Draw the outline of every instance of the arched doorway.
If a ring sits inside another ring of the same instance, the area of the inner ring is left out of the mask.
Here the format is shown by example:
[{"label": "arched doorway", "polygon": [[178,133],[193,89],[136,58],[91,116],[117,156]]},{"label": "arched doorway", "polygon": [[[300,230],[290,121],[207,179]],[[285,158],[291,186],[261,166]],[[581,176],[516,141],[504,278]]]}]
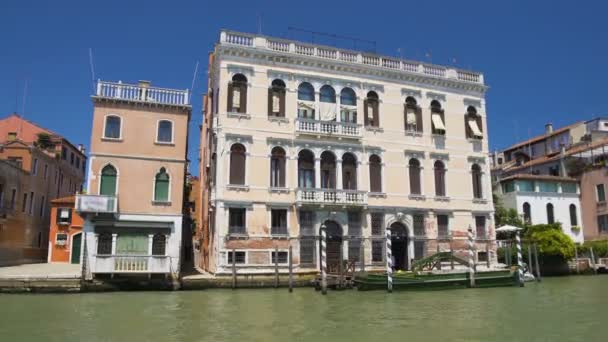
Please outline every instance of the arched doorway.
[{"label": "arched doorway", "polygon": [[326,234],[327,238],[326,247],[327,269],[328,273],[336,273],[338,272],[341,254],[342,244],[342,234],[343,234],[341,226],[334,221],[328,220],[324,222],[326,230]]},{"label": "arched doorway", "polygon": [[407,229],[402,223],[396,222],[390,225],[391,235],[391,250],[394,261],[393,266],[394,270],[408,270],[409,268],[408,238]]}]

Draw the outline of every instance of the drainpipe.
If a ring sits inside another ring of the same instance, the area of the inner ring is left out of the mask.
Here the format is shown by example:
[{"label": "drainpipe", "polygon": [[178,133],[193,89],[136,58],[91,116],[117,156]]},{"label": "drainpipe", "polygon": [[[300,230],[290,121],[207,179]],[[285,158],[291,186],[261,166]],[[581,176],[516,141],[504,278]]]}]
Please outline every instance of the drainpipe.
[{"label": "drainpipe", "polygon": [[565,162],[565,155],[566,149],[564,144],[560,144],[560,159],[559,163],[560,169],[560,175],[564,177],[566,177],[568,176],[566,167]]}]

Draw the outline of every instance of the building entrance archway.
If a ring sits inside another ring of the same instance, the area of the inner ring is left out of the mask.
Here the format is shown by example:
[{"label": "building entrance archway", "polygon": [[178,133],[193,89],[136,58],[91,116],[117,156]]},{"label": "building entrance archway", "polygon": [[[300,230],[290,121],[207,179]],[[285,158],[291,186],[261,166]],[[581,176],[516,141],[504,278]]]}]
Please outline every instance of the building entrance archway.
[{"label": "building entrance archway", "polygon": [[396,222],[390,225],[391,235],[391,250],[393,259],[393,266],[394,270],[408,270],[410,266],[408,248],[408,232],[406,226],[399,222]]},{"label": "building entrance archway", "polygon": [[[328,220],[323,223],[324,227],[325,225],[327,239],[326,244],[326,253],[327,269],[328,273],[337,273],[339,269],[343,239],[343,231],[340,225],[334,221]],[[321,247],[319,250],[321,251]]]}]

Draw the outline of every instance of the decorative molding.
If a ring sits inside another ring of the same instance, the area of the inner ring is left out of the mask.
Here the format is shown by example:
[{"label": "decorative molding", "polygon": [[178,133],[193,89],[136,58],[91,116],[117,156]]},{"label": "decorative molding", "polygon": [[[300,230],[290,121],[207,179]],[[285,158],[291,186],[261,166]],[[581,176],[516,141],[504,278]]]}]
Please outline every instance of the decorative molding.
[{"label": "decorative molding", "polygon": [[406,97],[410,96],[414,97],[419,103],[422,99],[422,92],[419,90],[412,89],[408,88],[401,88],[401,93],[404,98],[408,98]]},{"label": "decorative molding", "polygon": [[431,159],[435,159],[440,160],[449,161],[449,153],[432,152],[431,151],[429,155]]},{"label": "decorative molding", "polygon": [[426,158],[425,157],[425,152],[423,151],[407,149],[403,151],[406,157],[422,159]]},{"label": "decorative molding", "polygon": [[444,102],[446,102],[446,95],[441,93],[430,92],[426,92],[426,97],[430,99],[439,101]]},{"label": "decorative molding", "polygon": [[255,72],[253,67],[251,66],[244,65],[228,64],[226,68],[230,75],[230,80],[234,74],[240,73],[246,76],[252,77],[253,76]]},{"label": "decorative molding", "polygon": [[464,98],[463,101],[465,107],[471,106],[475,107],[478,111],[478,113],[481,108],[481,101],[477,99],[468,98]]},{"label": "decorative molding", "polygon": [[469,156],[468,155],[467,160],[471,163],[485,164],[486,163],[486,159],[485,157]]},{"label": "decorative molding", "polygon": [[232,133],[225,133],[225,140],[228,141],[236,142],[240,143],[242,142],[253,143],[253,136],[251,135],[244,135]]}]

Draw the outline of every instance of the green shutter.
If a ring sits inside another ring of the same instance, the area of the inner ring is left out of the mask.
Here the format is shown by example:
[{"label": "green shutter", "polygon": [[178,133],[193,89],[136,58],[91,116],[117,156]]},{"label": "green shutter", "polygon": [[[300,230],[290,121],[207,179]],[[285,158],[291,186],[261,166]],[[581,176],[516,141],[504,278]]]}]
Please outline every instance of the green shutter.
[{"label": "green shutter", "polygon": [[118,234],[116,241],[116,254],[148,255],[148,249],[149,239],[147,235],[139,234]]},{"label": "green shutter", "polygon": [[116,193],[116,176],[114,175],[102,175],[101,179],[100,194],[101,195],[109,195],[114,196]]},{"label": "green shutter", "polygon": [[169,199],[169,178],[167,174],[161,171],[161,173],[157,174],[155,182],[155,189],[154,200],[160,202],[167,202]]}]

